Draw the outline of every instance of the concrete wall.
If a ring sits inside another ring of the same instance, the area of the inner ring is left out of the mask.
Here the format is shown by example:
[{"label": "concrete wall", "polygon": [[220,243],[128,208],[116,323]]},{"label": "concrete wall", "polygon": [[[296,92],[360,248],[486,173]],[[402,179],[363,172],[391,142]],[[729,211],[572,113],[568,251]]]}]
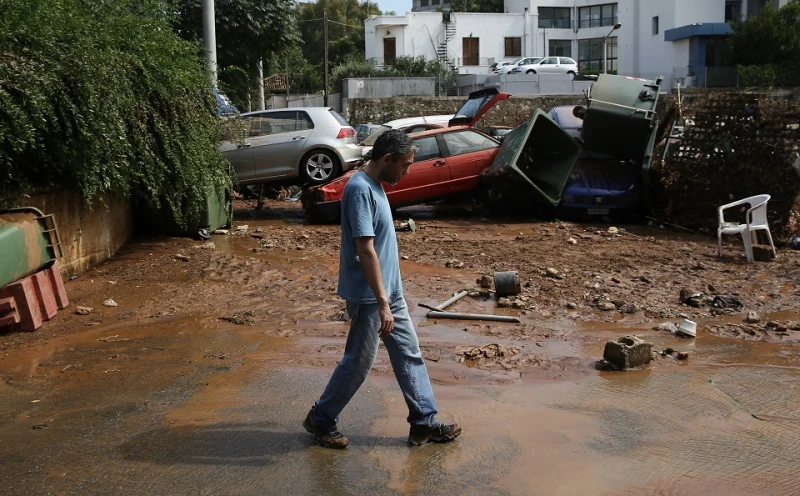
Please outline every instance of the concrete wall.
[{"label": "concrete wall", "polygon": [[[381,123],[400,118],[415,117],[426,115],[437,115],[454,114],[464,103],[464,97],[435,97],[431,98],[417,97],[404,98],[352,99],[348,101],[349,113],[347,117],[352,126],[368,122]],[[556,106],[567,105],[573,105],[585,103],[585,95],[554,95],[534,97],[512,97],[505,101],[501,102],[487,112],[485,119],[489,125],[501,125],[516,126],[528,120],[537,108],[547,111]]]},{"label": "concrete wall", "polygon": [[344,80],[344,98],[377,98],[397,96],[434,96],[436,93],[436,78],[432,77],[414,77],[410,78],[349,78]]},{"label": "concrete wall", "polygon": [[80,274],[113,256],[130,238],[133,232],[133,216],[130,201],[121,197],[104,198],[105,204],[99,201],[89,208],[77,192],[66,189],[32,191],[24,197],[20,198],[18,206],[29,206],[36,207],[44,213],[54,215],[65,256],[59,260],[63,275],[67,276]]},{"label": "concrete wall", "polygon": [[458,81],[458,89],[459,95],[467,95],[471,92],[486,88],[494,88],[512,95],[560,95],[583,94],[591,85],[593,81],[574,81],[570,76],[555,74],[506,74],[502,75],[484,74],[474,74],[460,77]]}]

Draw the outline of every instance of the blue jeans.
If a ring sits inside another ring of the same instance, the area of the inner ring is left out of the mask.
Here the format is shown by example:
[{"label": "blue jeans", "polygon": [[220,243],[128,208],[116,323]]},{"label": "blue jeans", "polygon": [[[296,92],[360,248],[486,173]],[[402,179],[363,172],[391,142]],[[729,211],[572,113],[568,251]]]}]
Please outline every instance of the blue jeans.
[{"label": "blue jeans", "polygon": [[[351,318],[350,328],[346,343],[344,356],[333,373],[321,397],[316,403],[313,412],[314,420],[320,427],[329,428],[337,424],[339,415],[365,380],[376,359],[379,341],[380,322],[378,304],[360,304],[347,302],[347,311]],[[434,418],[437,412],[436,404],[426,367],[421,354],[417,336],[410,318],[405,300],[401,297],[389,303],[394,319],[394,329],[383,341],[389,355],[396,378],[403,393],[409,412],[407,420],[411,424],[434,425],[438,423]]]}]

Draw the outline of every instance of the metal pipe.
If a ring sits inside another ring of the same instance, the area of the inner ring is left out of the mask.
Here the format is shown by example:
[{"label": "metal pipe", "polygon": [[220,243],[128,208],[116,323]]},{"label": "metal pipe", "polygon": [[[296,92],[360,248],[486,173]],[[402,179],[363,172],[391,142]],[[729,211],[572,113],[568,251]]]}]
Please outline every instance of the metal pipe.
[{"label": "metal pipe", "polygon": [[202,8],[203,30],[203,37],[210,74],[211,85],[216,88],[217,80],[217,59],[216,48],[215,25],[215,15],[214,0],[203,0]]},{"label": "metal pipe", "polygon": [[521,321],[516,317],[496,315],[476,314],[471,314],[457,313],[438,311],[432,311],[427,314],[428,318],[456,319],[461,320],[480,320],[500,322],[507,322],[518,323]]},{"label": "metal pipe", "polygon": [[462,291],[444,302],[436,307],[439,310],[443,310],[461,299],[469,293],[466,291]]}]

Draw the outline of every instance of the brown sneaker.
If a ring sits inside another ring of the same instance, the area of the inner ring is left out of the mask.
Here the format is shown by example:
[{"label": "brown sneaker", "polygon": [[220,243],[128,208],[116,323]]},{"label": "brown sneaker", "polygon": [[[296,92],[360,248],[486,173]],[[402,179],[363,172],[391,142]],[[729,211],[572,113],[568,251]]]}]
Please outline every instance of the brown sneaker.
[{"label": "brown sneaker", "polygon": [[460,435],[462,431],[461,427],[456,424],[447,424],[440,423],[433,425],[411,425],[408,440],[408,446],[419,446],[431,442],[436,442],[438,443],[451,441]]},{"label": "brown sneaker", "polygon": [[303,422],[303,426],[307,432],[311,433],[319,444],[325,447],[340,449],[346,448],[348,446],[349,442],[348,438],[339,432],[336,426],[326,429],[318,426],[314,421],[312,415],[313,409],[311,410]]}]

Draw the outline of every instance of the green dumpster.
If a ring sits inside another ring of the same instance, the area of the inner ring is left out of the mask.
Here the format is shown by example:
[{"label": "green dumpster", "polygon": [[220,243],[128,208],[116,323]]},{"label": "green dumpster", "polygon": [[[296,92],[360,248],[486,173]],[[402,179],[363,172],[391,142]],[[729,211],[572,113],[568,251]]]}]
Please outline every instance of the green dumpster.
[{"label": "green dumpster", "polygon": [[217,229],[230,226],[232,222],[233,211],[231,190],[223,186],[210,187],[203,205],[198,215],[193,218],[188,219],[186,225],[182,226],[174,217],[168,207],[164,206],[157,211],[146,205],[139,204],[135,211],[137,231],[150,234],[158,233],[176,236],[187,236],[194,237],[203,229],[210,233]]},{"label": "green dumpster", "polygon": [[654,80],[648,80],[632,77],[602,74],[590,88],[588,95],[588,104],[581,133],[581,137],[586,148],[594,151],[609,153],[621,159],[632,159],[641,160],[645,153],[655,123],[654,119],[661,78]]},{"label": "green dumpster", "polygon": [[53,215],[45,215],[37,209],[32,207],[20,208],[0,211],[0,275],[0,289],[12,283],[51,265],[57,258],[62,256],[60,243]]},{"label": "green dumpster", "polygon": [[554,207],[559,204],[563,190],[581,149],[573,138],[562,129],[542,111],[537,109],[533,116],[524,124],[512,130],[505,136],[497,156],[483,178],[491,203],[505,205],[511,210],[517,207],[534,205]]}]

